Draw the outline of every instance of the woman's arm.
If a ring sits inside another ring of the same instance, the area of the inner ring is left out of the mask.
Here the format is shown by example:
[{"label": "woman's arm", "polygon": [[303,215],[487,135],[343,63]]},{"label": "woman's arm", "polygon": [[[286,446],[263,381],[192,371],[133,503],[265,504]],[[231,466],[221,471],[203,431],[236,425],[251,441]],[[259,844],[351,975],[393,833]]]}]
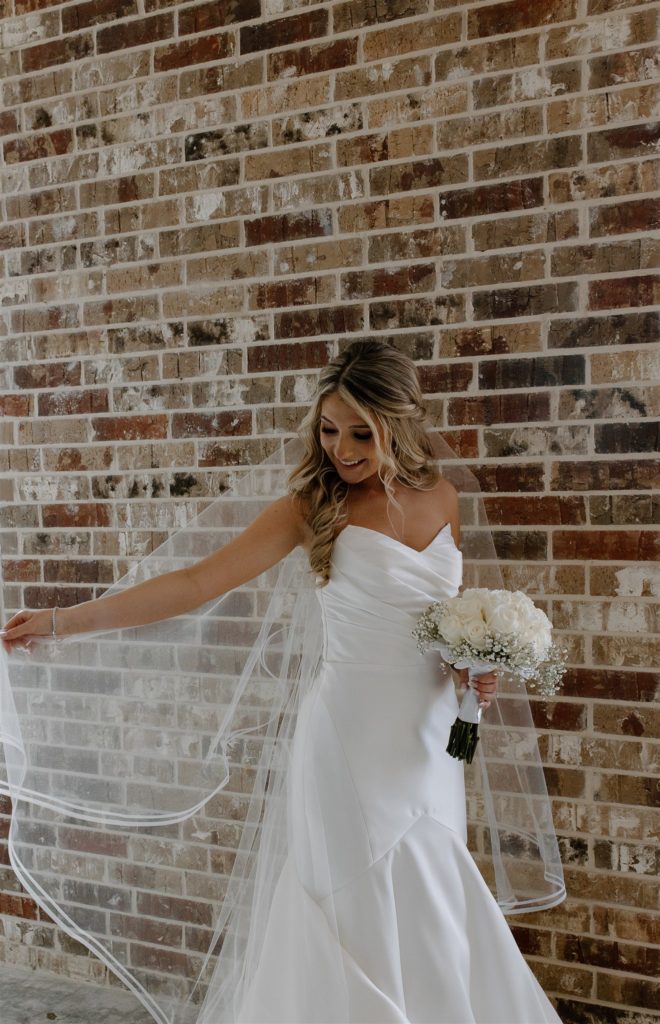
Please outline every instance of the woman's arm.
[{"label": "woman's arm", "polygon": [[[299,507],[291,496],[285,496],[272,503],[235,539],[191,566],[155,577],[115,594],[57,610],[56,617],[57,635],[63,635],[140,626],[183,614],[258,576],[283,558],[294,548],[305,541],[307,527]],[[24,636],[46,635],[50,633],[50,611],[19,612],[7,624],[4,639],[10,644]]]}]

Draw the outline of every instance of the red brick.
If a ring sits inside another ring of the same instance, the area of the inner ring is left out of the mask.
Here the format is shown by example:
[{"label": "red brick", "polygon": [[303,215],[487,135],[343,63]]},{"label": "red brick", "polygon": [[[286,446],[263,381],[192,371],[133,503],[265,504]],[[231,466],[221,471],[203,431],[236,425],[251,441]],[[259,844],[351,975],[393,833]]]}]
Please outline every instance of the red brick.
[{"label": "red brick", "polygon": [[369,327],[376,330],[390,329],[394,327],[405,327],[462,322],[465,320],[465,298],[459,293],[442,293],[434,297],[413,297],[409,299],[395,299],[384,302],[373,302],[369,308]]},{"label": "red brick", "polygon": [[331,307],[321,307],[309,310],[294,310],[275,314],[274,321],[274,332],[276,338],[289,338],[325,334],[337,334],[350,333],[361,330],[364,325],[364,320],[361,306],[338,305]]},{"label": "red brick", "polygon": [[470,466],[471,471],[475,474],[483,491],[496,493],[510,491],[531,492],[544,490],[544,465],[538,464],[501,464],[497,465],[489,464],[478,466]]},{"label": "red brick", "polygon": [[91,422],[94,430],[94,440],[102,441],[107,440],[129,440],[167,437],[167,416],[155,414],[139,416],[135,415],[119,417],[112,416],[93,418]]},{"label": "red brick", "polygon": [[74,32],[121,18],[137,15],[140,13],[138,0],[90,0],[90,2],[79,3],[63,8],[61,12],[63,34],[68,35]]},{"label": "red brick", "polygon": [[[153,944],[164,944],[168,946],[181,946],[183,928],[181,924],[167,922],[161,919],[154,920],[144,917],[132,917],[126,914],[110,914],[110,934],[123,938],[134,939]],[[204,951],[209,948],[207,943]]]},{"label": "red brick", "polygon": [[69,557],[65,559],[60,558],[43,561],[43,577],[45,582],[50,583],[70,582],[75,583],[102,583],[111,584],[113,580],[113,573],[111,561],[101,562],[97,560],[82,560]]},{"label": "red brick", "polygon": [[2,565],[4,578],[8,582],[29,582],[39,579],[41,566],[40,562],[36,560],[24,559],[18,560],[4,559]]},{"label": "red brick", "polygon": [[582,732],[587,728],[587,705],[583,704],[557,700],[546,702],[534,699],[531,702],[531,708],[534,724],[537,729],[548,729],[554,731],[575,731]]},{"label": "red brick", "polygon": [[259,51],[273,49],[277,46],[282,46],[327,34],[329,25],[329,15],[327,10],[323,8],[297,15],[271,20],[258,25],[248,25],[240,28],[240,51],[242,55]]},{"label": "red brick", "polygon": [[60,528],[71,527],[90,526],[97,527],[101,526],[108,527],[111,523],[111,512],[109,504],[93,503],[70,503],[66,504],[47,504],[42,507],[42,520],[45,528],[56,527]]},{"label": "red brick", "polygon": [[61,846],[65,849],[74,850],[114,857],[126,857],[128,848],[128,837],[97,830],[75,828],[61,826],[58,833]]},{"label": "red brick", "polygon": [[172,421],[171,436],[175,438],[194,437],[230,436],[238,434],[249,434],[252,428],[252,412],[248,409],[244,410],[223,411],[204,413],[183,412],[174,414]]},{"label": "red brick", "polygon": [[596,346],[619,345],[633,345],[658,342],[658,316],[655,312],[633,313],[603,317],[586,317],[556,320],[551,322],[548,337],[548,348],[590,348]]},{"label": "red brick", "polygon": [[74,136],[70,129],[66,128],[47,133],[18,138],[3,144],[3,152],[6,163],[11,164],[51,158],[64,155],[73,151],[75,147]]},{"label": "red brick", "polygon": [[589,282],[589,309],[602,309],[643,306],[650,305],[655,306],[660,304],[660,275],[643,275],[616,279],[609,278],[602,280]]},{"label": "red brick", "polygon": [[73,35],[22,49],[20,55],[22,70],[25,75],[48,67],[65,64],[82,59],[94,53],[94,41],[91,32],[78,35]]},{"label": "red brick", "polygon": [[225,0],[221,5],[215,0],[190,8],[179,8],[178,13],[178,27],[180,36],[197,33],[214,28],[221,28],[226,25],[246,21],[260,17],[261,13],[261,5],[260,0]]},{"label": "red brick", "polygon": [[332,235],[332,216],[330,210],[312,210],[259,218],[245,221],[246,244],[250,246],[283,241]]},{"label": "red brick", "polygon": [[660,548],[660,535],[650,531],[628,530],[618,530],[596,531],[582,530],[580,531],[555,531],[552,536],[554,557],[562,559],[573,558],[584,560],[594,559],[599,560],[607,559],[622,560],[648,560],[657,555]]},{"label": "red brick", "polygon": [[569,461],[554,463],[551,468],[551,490],[581,491],[638,490],[656,487],[660,472],[660,463],[656,460],[644,459],[639,461],[621,460],[607,460],[579,462]]},{"label": "red brick", "polygon": [[446,364],[418,366],[418,376],[424,394],[443,393],[457,391],[465,391],[470,387],[473,377],[474,370],[472,364],[462,363],[444,363]]},{"label": "red brick", "polygon": [[522,496],[492,497],[485,498],[485,509],[491,523],[506,524],[535,525],[546,524],[550,525],[581,524],[586,523],[586,514],[584,498],[569,496],[562,498],[549,496],[545,497],[534,497]]},{"label": "red brick", "polygon": [[[654,47],[611,53],[588,60],[588,86],[590,90],[603,88],[609,86],[617,86],[625,82],[634,82],[641,81],[652,76],[657,53]],[[611,6],[609,2],[602,13],[608,13]]]},{"label": "red brick", "polygon": [[329,358],[329,351],[327,343],[321,342],[310,342],[308,343],[260,345],[252,346],[248,349],[248,372],[255,373],[271,370],[278,371],[325,366]]},{"label": "red brick", "polygon": [[342,233],[353,233],[357,231],[379,230],[388,227],[399,227],[433,222],[435,218],[433,197],[429,195],[413,195],[409,197],[405,196],[391,199],[381,199],[373,202],[349,204],[351,206],[339,210],[338,217],[339,228]]},{"label": "red brick", "polygon": [[125,23],[113,25],[97,31],[96,38],[96,54],[108,53],[137,46],[144,46],[156,41],[173,38],[175,34],[174,27],[174,15],[170,13],[164,13],[138,20],[134,19]]},{"label": "red brick", "polygon": [[426,0],[390,0],[386,3],[375,3],[371,0],[347,0],[347,2],[337,4],[333,9],[333,26],[334,32],[341,32],[355,30],[366,25],[388,22],[401,18],[408,18],[412,16],[426,14],[428,7]]},{"label": "red brick", "polygon": [[[82,586],[70,587],[61,587],[25,586],[23,596],[25,604],[32,608],[44,608],[49,609],[54,605],[58,607],[69,607],[102,595],[103,591],[94,593],[92,588]],[[75,519],[71,521],[65,520],[61,525],[56,517],[52,517],[49,527],[80,525]],[[102,526],[110,526],[110,516],[105,521],[98,517],[96,521],[85,521],[81,525]]]},{"label": "red brick", "polygon": [[478,320],[483,320],[521,316],[535,316],[552,312],[573,311],[578,308],[578,285],[573,282],[563,282],[558,284],[534,284],[523,287],[504,289],[492,289],[475,292],[473,296],[474,317]]},{"label": "red brick", "polygon": [[590,209],[590,234],[595,237],[642,231],[650,231],[660,228],[660,199],[650,197],[645,199],[597,206]]},{"label": "red brick", "polygon": [[188,923],[195,923],[210,927],[213,922],[210,903],[183,899],[144,892],[137,892],[137,914],[144,914],[152,917],[165,918]]},{"label": "red brick", "polygon": [[259,309],[278,308],[309,304],[314,304],[321,300],[327,300],[333,297],[335,286],[334,276],[327,275],[323,277],[303,278],[293,278],[289,280],[272,281],[267,283],[250,285],[248,289],[248,309]]},{"label": "red brick", "polygon": [[447,421],[450,425],[467,424],[480,424],[489,425],[495,423],[542,421],[550,419],[550,394],[532,391],[521,394],[484,395],[454,398],[450,399],[447,405]]},{"label": "red brick", "polygon": [[371,271],[350,271],[340,275],[341,299],[369,298],[373,296],[408,294],[419,292],[429,292],[435,289],[436,283],[435,265],[431,264],[415,264],[393,269],[383,268]]},{"label": "red brick", "polygon": [[394,163],[369,169],[370,192],[372,196],[385,195],[398,192],[408,192],[417,189],[433,188],[443,185],[463,182],[468,179],[468,165],[466,156],[460,154],[439,158],[427,159],[402,163]]},{"label": "red brick", "polygon": [[269,80],[308,75],[352,65],[357,62],[358,42],[357,38],[341,38],[328,43],[320,43],[295,49],[271,52],[267,53],[267,76]]},{"label": "red brick", "polygon": [[25,418],[29,416],[31,405],[31,400],[29,395],[12,394],[0,394],[0,416],[7,417],[16,417]]},{"label": "red brick", "polygon": [[660,135],[660,122],[648,124],[634,125],[592,133],[588,136],[587,145],[587,155],[589,163],[596,163],[624,157],[647,156],[654,152]]},{"label": "red brick", "polygon": [[535,387],[579,383],[584,380],[584,356],[580,355],[571,356],[552,356],[524,359],[505,359],[493,361],[489,360],[479,364],[479,389]]},{"label": "red brick", "polygon": [[38,920],[38,909],[36,905],[29,897],[25,896],[6,893],[0,893],[0,914],[6,914],[12,917],[34,920]]},{"label": "red brick", "polygon": [[57,392],[46,394],[39,394],[38,399],[38,416],[44,416],[85,415],[95,413],[109,412],[109,396],[106,390],[95,389],[85,391]]},{"label": "red brick", "polygon": [[[443,430],[443,437],[458,457],[464,459],[476,459],[479,455],[479,443],[478,432],[475,430],[462,429],[451,431]],[[460,385],[456,389],[461,390]],[[452,390],[451,386],[447,389]]]},{"label": "red brick", "polygon": [[660,451],[660,421],[646,421],[642,422],[599,424],[595,426],[594,434],[595,442],[595,451],[608,453],[637,451],[656,452]]},{"label": "red brick", "polygon": [[230,32],[211,36],[205,36],[172,44],[156,49],[154,53],[154,72],[171,70],[226,58],[234,55],[234,36]]},{"label": "red brick", "polygon": [[543,179],[539,177],[505,183],[440,192],[440,214],[443,219],[453,219],[485,215],[513,210],[541,207],[543,203]]},{"label": "red brick", "polygon": [[527,0],[510,0],[507,2],[491,5],[482,4],[468,12],[468,35],[470,39],[510,33],[547,24],[553,25],[559,22],[575,19],[577,12],[577,0],[547,0],[539,4],[532,4]]},{"label": "red brick", "polygon": [[588,669],[569,666],[562,681],[562,697],[590,697],[607,700],[624,700],[628,702],[652,701],[659,681],[657,674],[650,672],[637,672],[620,669]]},{"label": "red brick", "polygon": [[571,963],[578,962],[582,964],[609,968],[618,971],[624,971],[655,976],[659,973],[660,964],[658,951],[650,948],[639,947],[631,943],[620,943],[588,936],[578,936],[570,934],[563,934],[556,937],[555,956]]}]

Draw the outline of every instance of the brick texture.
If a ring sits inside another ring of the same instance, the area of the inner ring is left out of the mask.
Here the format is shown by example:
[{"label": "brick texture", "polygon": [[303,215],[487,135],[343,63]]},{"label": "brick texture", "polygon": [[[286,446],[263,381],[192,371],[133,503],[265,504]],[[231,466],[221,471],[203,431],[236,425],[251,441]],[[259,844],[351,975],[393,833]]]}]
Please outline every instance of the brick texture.
[{"label": "brick texture", "polygon": [[[544,604],[571,653],[571,670],[556,701],[532,701],[570,895],[564,906],[511,921],[513,934],[566,1024],[650,1024],[657,1001],[657,921],[653,910],[654,806],[657,802],[657,620],[658,346],[658,204],[657,0],[333,0],[319,5],[303,0],[114,0],[12,0],[0,15],[0,539],[6,610],[72,604],[95,597],[223,487],[227,472],[270,454],[275,434],[292,434],[311,394],[319,367],[354,337],[383,337],[415,358],[433,417],[482,482],[508,586],[523,588]],[[241,781],[232,779],[235,796],[216,799],[206,818],[146,835],[63,826],[62,890],[125,936],[131,963],[172,991],[194,977],[234,858]],[[0,958],[108,983],[106,969],[48,921],[22,890],[7,864],[8,801],[0,799]],[[125,902],[128,883],[141,886],[138,907]],[[85,703],[72,693],[68,712],[86,715]],[[97,749],[113,738],[92,722]],[[186,726],[194,737],[201,727],[192,705]],[[49,822],[35,822],[34,846],[43,838]]]}]

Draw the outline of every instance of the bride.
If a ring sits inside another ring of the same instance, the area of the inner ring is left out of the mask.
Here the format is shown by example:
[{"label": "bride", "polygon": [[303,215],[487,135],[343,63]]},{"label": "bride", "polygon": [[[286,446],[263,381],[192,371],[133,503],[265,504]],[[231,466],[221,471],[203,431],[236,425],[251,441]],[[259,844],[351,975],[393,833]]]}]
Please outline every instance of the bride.
[{"label": "bride", "polygon": [[[20,612],[7,622],[2,639],[6,653],[29,644],[32,637],[72,635],[141,626],[184,615],[258,577],[300,548],[313,574],[321,626],[319,659],[313,682],[282,704],[273,749],[284,751],[284,785],[273,790],[276,760],[271,759],[246,856],[238,856],[216,936],[225,940],[193,1019],[199,1024],[275,1024],[422,1022],[432,1024],[538,1024],[560,1020],[517,947],[501,909],[467,848],[466,766],[446,753],[447,738],[458,707],[454,683],[467,686],[467,670],[456,672],[435,652],[419,655],[410,631],[429,602],[455,595],[464,579],[458,494],[436,465],[420,388],[413,361],[383,342],[354,342],[321,372],[317,394],[299,430],[303,454],[289,478],[287,494],[270,503],[235,539],[188,566],[74,607]],[[473,680],[483,710],[497,709],[497,674],[489,671]],[[515,911],[553,905],[564,896],[558,883],[552,895],[509,904]],[[280,724],[293,709],[294,726],[289,737]],[[495,849],[496,873],[505,856]]]}]

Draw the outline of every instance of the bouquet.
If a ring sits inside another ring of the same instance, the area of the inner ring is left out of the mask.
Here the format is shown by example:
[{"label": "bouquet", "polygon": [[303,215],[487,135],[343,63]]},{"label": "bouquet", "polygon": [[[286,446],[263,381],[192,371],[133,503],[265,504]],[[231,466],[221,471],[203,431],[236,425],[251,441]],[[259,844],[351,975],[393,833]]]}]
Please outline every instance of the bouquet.
[{"label": "bouquet", "polygon": [[[433,603],[422,613],[412,633],[422,654],[429,649],[438,649],[445,660],[457,668],[468,668],[470,683],[475,676],[500,667],[530,684],[542,696],[554,696],[558,691],[565,668],[565,652],[552,641],[552,624],[543,611],[537,608],[529,597],[520,591],[478,588],[469,588],[456,597]],[[478,742],[478,729],[481,713],[477,696],[469,686],[451,730],[447,753],[471,764]]]}]

